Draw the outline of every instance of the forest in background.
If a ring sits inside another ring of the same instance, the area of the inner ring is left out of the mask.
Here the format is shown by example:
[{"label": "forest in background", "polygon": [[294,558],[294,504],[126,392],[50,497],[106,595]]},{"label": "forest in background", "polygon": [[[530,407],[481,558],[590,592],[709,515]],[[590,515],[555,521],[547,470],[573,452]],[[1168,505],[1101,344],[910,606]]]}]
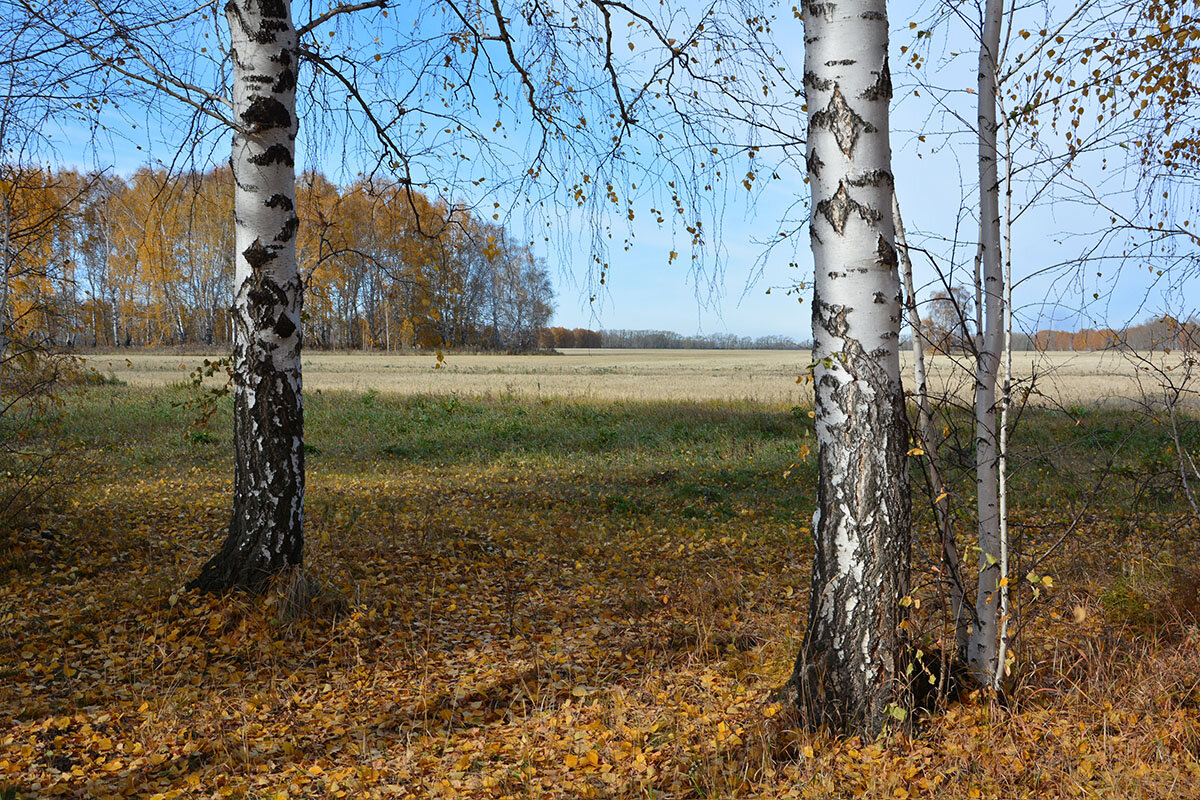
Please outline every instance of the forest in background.
[{"label": "forest in background", "polygon": [[[726,333],[688,335],[666,330],[598,330],[547,325],[554,311],[554,291],[547,266],[499,223],[483,221],[467,207],[450,209],[394,182],[362,178],[342,187],[317,171],[304,172],[298,187],[298,248],[306,289],[304,320],[307,346],[327,349],[396,350],[415,348],[463,348],[520,351],[572,348],[697,349],[805,349],[812,342],[779,335],[752,337]],[[228,166],[173,175],[162,169],[141,168],[127,178],[65,169],[6,168],[1,182],[10,203],[5,215],[16,255],[5,292],[12,337],[35,346],[104,347],[200,345],[229,345],[234,252],[233,185]],[[1092,351],[1119,348],[1154,350],[1183,346],[1200,324],[1163,315],[1124,329],[1037,330],[1033,333],[1013,332],[1014,350]],[[974,300],[965,288],[935,292],[923,306],[924,337],[937,352],[963,351],[974,336]]]},{"label": "forest in background", "polygon": [[[101,346],[225,345],[231,342],[230,310],[234,273],[233,177],[227,165],[172,176],[166,170],[142,168],[126,178],[67,170],[5,169],[4,197],[12,199],[5,215],[15,245],[6,298],[13,337],[21,340],[78,347]],[[343,187],[310,170],[298,182],[298,252],[305,283],[304,325],[308,346],[335,348],[479,347],[506,350],[531,350],[553,311],[553,288],[545,264],[497,223],[484,221],[466,207],[450,208],[391,182],[361,178]]]}]

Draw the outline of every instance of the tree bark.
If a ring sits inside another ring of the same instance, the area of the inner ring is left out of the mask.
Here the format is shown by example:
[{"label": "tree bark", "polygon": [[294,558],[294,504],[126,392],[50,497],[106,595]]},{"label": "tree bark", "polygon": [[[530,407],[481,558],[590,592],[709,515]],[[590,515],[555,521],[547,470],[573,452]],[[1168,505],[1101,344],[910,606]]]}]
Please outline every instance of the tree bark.
[{"label": "tree bark", "polygon": [[810,726],[828,725],[838,731],[870,735],[882,729],[900,701],[906,663],[901,600],[909,590],[910,532],[906,421],[900,375],[898,339],[902,309],[892,217],[888,107],[892,92],[888,61],[888,28],[884,0],[840,0],[836,3],[804,3],[806,96],[809,111],[807,165],[812,194],[811,236],[815,267],[813,318],[816,435],[818,443],[818,509],[814,517],[815,553],[807,632],[791,680]]},{"label": "tree bark", "polygon": [[968,650],[968,666],[973,677],[981,686],[992,686],[999,667],[1000,589],[1001,566],[999,488],[999,447],[996,394],[1004,332],[1003,310],[1004,288],[1000,227],[996,97],[997,63],[1003,14],[1003,0],[987,0],[979,57],[978,92],[980,222],[981,232],[979,256],[980,264],[977,297],[982,298],[983,312],[976,345],[975,409],[976,467],[979,560],[979,577],[975,607],[975,625]]},{"label": "tree bark", "polygon": [[236,246],[234,320],[234,417],[235,481],[232,519],[224,545],[189,585],[203,590],[261,589],[276,571],[301,563],[304,483],[303,416],[300,354],[302,286],[297,266],[294,149],[297,126],[295,103],[297,40],[289,0],[231,0],[224,7],[232,38],[234,112],[237,126],[233,140]]},{"label": "tree bark", "polygon": [[3,197],[3,231],[0,256],[0,267],[2,271],[0,278],[0,401],[3,397],[3,378],[4,366],[8,357],[9,339],[8,309],[9,305],[10,277],[13,265],[11,234],[12,219],[10,194],[5,193]]}]

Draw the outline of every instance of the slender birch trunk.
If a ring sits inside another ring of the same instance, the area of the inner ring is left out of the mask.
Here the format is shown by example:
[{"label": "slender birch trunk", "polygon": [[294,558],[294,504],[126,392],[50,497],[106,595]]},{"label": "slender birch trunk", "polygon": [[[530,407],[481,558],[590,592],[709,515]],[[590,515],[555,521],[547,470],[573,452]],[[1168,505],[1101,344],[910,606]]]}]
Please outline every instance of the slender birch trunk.
[{"label": "slender birch trunk", "polygon": [[235,185],[236,266],[233,317],[235,342],[234,409],[235,480],[232,518],[224,545],[190,585],[215,592],[233,588],[260,589],[276,571],[301,562],[304,480],[303,421],[300,362],[302,285],[297,267],[294,148],[297,126],[295,103],[297,40],[289,0],[231,0],[224,6],[232,38],[234,115],[239,128],[234,134],[232,161]]},{"label": "slender birch trunk", "polygon": [[3,374],[9,347],[9,317],[8,313],[10,284],[13,256],[11,237],[12,220],[10,195],[5,193],[3,199],[3,232],[1,245],[4,249],[0,255],[0,265],[3,271],[0,277],[0,400],[3,396]]},{"label": "slender birch trunk", "polygon": [[980,222],[981,229],[979,298],[984,307],[982,325],[978,332],[976,350],[975,410],[979,567],[975,626],[968,651],[968,665],[974,679],[982,686],[991,686],[998,671],[1001,573],[1001,542],[999,496],[999,448],[996,392],[1004,332],[1004,283],[1000,228],[996,98],[997,64],[1003,15],[1003,0],[987,0],[979,58],[978,91]]},{"label": "slender birch trunk", "polygon": [[815,558],[807,630],[791,682],[810,725],[828,724],[841,731],[871,734],[881,729],[902,695],[905,657],[900,600],[909,590],[910,530],[906,422],[900,375],[898,338],[902,311],[892,217],[888,107],[892,92],[888,63],[888,27],[884,0],[842,0],[836,3],[805,3],[805,85],[809,110],[807,165],[812,194],[811,239],[816,269],[813,311],[815,407],[819,470],[818,510],[814,517]]},{"label": "slender birch trunk", "polygon": [[116,287],[111,274],[110,267],[112,249],[109,237],[110,223],[107,217],[102,216],[102,228],[104,284],[110,299],[111,309],[110,321],[113,347],[120,347],[119,332],[118,296]]},{"label": "slender birch trunk", "polygon": [[913,334],[913,375],[918,414],[918,429],[925,452],[923,461],[930,486],[935,494],[934,510],[942,545],[942,566],[946,575],[956,635],[956,656],[960,662],[965,662],[971,624],[971,610],[966,606],[960,561],[950,508],[949,492],[942,476],[938,459],[939,440],[934,421],[928,391],[921,323],[916,302],[912,263],[898,200],[893,192],[892,209],[897,247],[904,286],[906,311]]}]

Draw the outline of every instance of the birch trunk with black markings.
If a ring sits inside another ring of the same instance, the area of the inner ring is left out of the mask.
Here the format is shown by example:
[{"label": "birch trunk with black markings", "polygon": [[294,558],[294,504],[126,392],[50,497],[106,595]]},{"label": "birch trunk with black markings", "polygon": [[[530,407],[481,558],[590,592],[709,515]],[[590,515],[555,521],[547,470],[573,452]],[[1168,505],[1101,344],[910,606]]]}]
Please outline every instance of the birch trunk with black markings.
[{"label": "birch trunk with black markings", "polygon": [[871,735],[881,729],[891,716],[902,717],[905,649],[901,600],[909,591],[910,525],[907,428],[899,365],[899,333],[902,310],[891,206],[892,190],[888,112],[892,89],[888,63],[888,26],[884,0],[838,0],[804,3],[805,81],[808,110],[807,170],[812,193],[811,235],[815,274],[813,314],[815,409],[819,470],[817,512],[814,517],[815,555],[807,631],[791,681],[809,724]]},{"label": "birch trunk with black markings", "polygon": [[235,186],[236,263],[233,320],[235,330],[234,391],[235,487],[232,518],[224,545],[189,585],[212,592],[236,588],[258,590],[279,570],[302,563],[304,483],[303,416],[300,354],[302,285],[297,266],[294,151],[297,128],[295,93],[298,48],[290,0],[231,0],[224,7],[232,39],[234,133],[232,161]]}]

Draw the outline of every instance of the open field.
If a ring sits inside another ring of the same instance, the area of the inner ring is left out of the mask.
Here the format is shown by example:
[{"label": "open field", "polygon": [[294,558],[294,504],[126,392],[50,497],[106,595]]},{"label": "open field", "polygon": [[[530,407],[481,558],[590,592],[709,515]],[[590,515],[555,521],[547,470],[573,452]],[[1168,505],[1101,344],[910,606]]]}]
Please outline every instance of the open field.
[{"label": "open field", "polygon": [[[671,798],[1194,798],[1200,775],[1200,574],[1194,568],[1196,528],[1172,478],[1169,437],[1146,419],[1117,411],[1029,412],[1014,434],[1014,574],[1024,575],[1038,555],[1036,593],[1022,580],[1016,670],[1007,708],[966,696],[876,744],[801,733],[791,712],[771,699],[791,669],[806,617],[815,475],[808,412],[785,403],[576,400],[506,396],[502,383],[490,397],[323,392],[306,400],[309,464],[307,573],[324,588],[316,600],[298,607],[285,591],[265,599],[202,597],[179,589],[221,539],[228,512],[232,466],[227,401],[206,431],[193,427],[184,388],[104,385],[70,396],[44,432],[78,444],[69,482],[0,538],[0,789],[20,798]],[[928,519],[917,516],[915,643],[931,649],[943,631]],[[705,353],[679,378],[684,355],[641,354],[641,370],[670,362],[680,389],[725,361]],[[944,453],[958,492],[970,489],[969,435]],[[387,363],[386,359],[330,357],[330,365]],[[1200,428],[1189,420],[1183,444],[1200,449]],[[535,363],[603,364],[578,354]],[[479,357],[457,366],[515,363]],[[528,382],[538,372],[499,374]]]},{"label": "open field", "polygon": [[[602,400],[675,400],[696,401],[737,400],[789,404],[811,403],[811,388],[795,382],[811,360],[808,351],[644,350],[579,350],[564,350],[562,355],[448,354],[444,367],[436,370],[434,354],[411,355],[308,352],[304,359],[305,385],[308,390],[373,391],[404,394],[517,395],[527,397],[569,397]],[[1036,375],[1034,404],[1127,404],[1141,396],[1129,359],[1116,352],[1061,353],[1014,353],[1014,375],[1025,381]],[[161,386],[184,379],[205,356],[137,352],[87,355],[87,366],[136,386]],[[947,355],[930,358],[931,389],[967,397],[971,392],[970,377]],[[905,376],[911,374],[911,355],[904,354]]]}]

